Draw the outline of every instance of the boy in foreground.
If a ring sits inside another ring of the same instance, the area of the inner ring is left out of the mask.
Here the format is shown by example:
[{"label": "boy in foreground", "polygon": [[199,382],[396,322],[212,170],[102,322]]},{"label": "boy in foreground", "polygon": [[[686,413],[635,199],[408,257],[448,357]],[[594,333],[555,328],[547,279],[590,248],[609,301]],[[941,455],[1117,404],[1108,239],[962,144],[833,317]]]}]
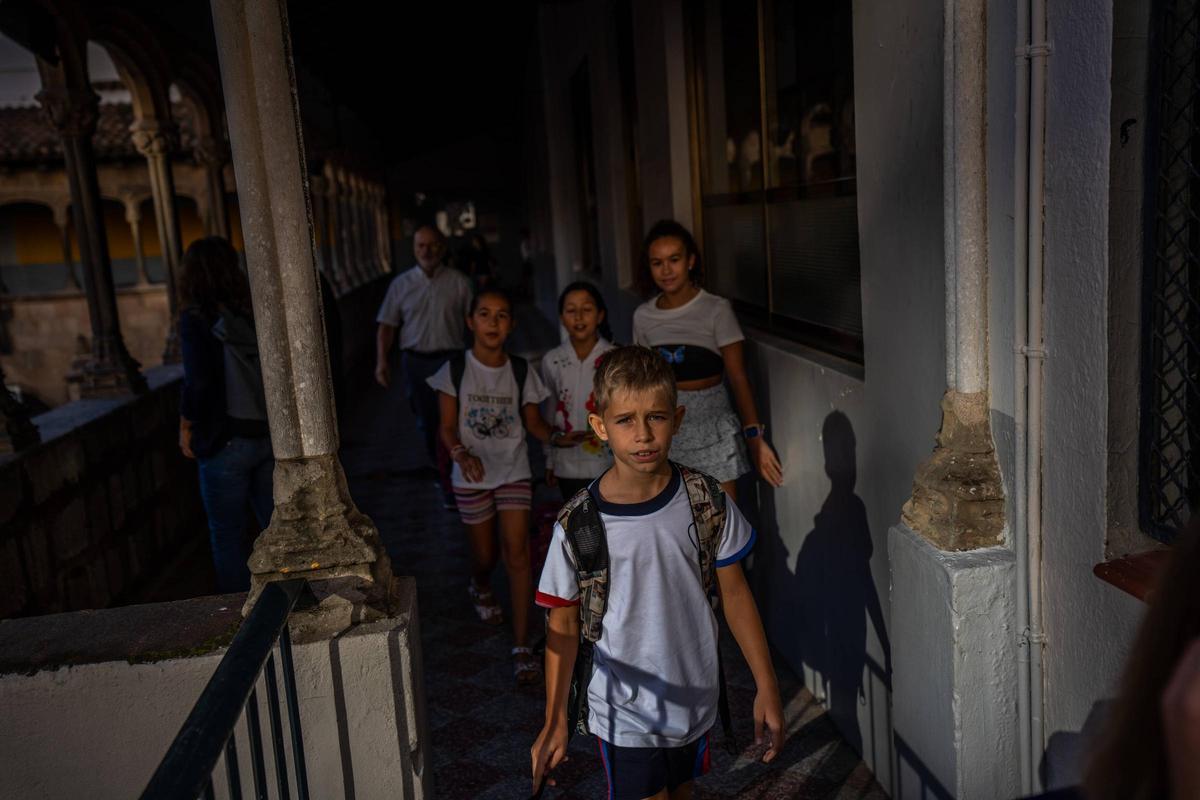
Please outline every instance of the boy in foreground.
[{"label": "boy in foreground", "polygon": [[[686,800],[691,797],[693,779],[709,770],[708,732],[716,720],[718,700],[717,621],[705,593],[693,507],[679,469],[668,460],[671,441],[685,413],[677,404],[675,382],[669,366],[658,354],[644,347],[623,347],[607,353],[595,376],[596,412],[588,417],[594,433],[612,449],[614,466],[588,487],[607,538],[609,571],[600,638],[594,643],[593,670],[586,687],[588,730],[597,737],[613,800]],[[568,695],[580,637],[580,582],[561,523],[556,527],[536,599],[549,610],[545,668],[547,697],[546,722],[531,751],[534,788],[564,758],[569,737]],[[784,732],[780,696],[759,615],[739,562],[753,547],[755,533],[735,505],[726,497],[724,522],[715,549],[716,582],[728,624],[750,668],[758,688],[753,708],[756,741],[761,741],[764,727],[770,740],[762,761],[771,762],[783,747]]]}]

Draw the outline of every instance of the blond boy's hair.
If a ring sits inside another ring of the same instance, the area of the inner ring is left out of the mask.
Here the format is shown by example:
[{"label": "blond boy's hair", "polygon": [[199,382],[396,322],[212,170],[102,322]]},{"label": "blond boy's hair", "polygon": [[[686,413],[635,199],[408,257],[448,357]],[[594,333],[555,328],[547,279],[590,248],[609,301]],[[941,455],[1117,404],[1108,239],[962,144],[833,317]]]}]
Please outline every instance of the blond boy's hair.
[{"label": "blond boy's hair", "polygon": [[668,363],[655,351],[643,346],[632,345],[613,349],[603,355],[594,375],[594,395],[597,413],[602,415],[616,391],[638,392],[661,390],[666,392],[670,408],[675,409],[677,401],[677,390],[674,375]]}]

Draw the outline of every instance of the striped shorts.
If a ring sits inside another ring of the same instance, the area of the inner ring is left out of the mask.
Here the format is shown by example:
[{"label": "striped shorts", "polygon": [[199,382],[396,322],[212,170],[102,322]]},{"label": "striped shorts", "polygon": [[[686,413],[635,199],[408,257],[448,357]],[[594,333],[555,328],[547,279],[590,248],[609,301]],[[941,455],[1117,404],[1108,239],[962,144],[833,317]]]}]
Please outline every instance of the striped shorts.
[{"label": "striped shorts", "polygon": [[458,509],[463,523],[471,525],[488,521],[499,511],[509,510],[526,511],[531,509],[532,491],[531,481],[526,479],[483,490],[453,487]]}]

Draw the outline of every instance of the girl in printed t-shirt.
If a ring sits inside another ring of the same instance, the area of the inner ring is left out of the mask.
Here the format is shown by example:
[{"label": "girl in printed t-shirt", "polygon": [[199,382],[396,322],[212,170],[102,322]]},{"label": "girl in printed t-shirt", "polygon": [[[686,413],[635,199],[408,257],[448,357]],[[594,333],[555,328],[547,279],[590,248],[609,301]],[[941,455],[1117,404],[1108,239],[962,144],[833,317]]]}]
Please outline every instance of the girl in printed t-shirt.
[{"label": "girl in printed t-shirt", "polygon": [[568,285],[560,296],[558,306],[561,322],[568,334],[568,339],[545,355],[542,362],[543,376],[549,391],[552,413],[551,424],[563,434],[555,437],[556,448],[547,451],[546,483],[551,486],[558,485],[564,500],[569,499],[603,473],[612,464],[612,457],[606,445],[597,438],[588,424],[588,415],[595,412],[593,381],[596,369],[605,353],[612,349],[611,334],[606,321],[606,306],[598,289],[589,282],[580,281]]},{"label": "girl in printed t-shirt", "polygon": [[[760,422],[745,366],[743,347],[744,335],[727,299],[707,293],[701,286],[703,274],[702,260],[693,236],[684,226],[672,220],[661,220],[652,227],[645,239],[638,280],[647,293],[658,290],[658,294],[638,307],[633,316],[633,342],[655,349],[668,361],[676,377],[680,405],[688,409],[673,443],[672,457],[677,462],[717,477],[728,496],[736,498],[735,479],[750,470],[747,449],[757,472],[773,487],[782,484],[782,469],[777,456],[765,438],[766,426]],[[733,396],[733,407],[724,384],[727,380]]]},{"label": "girl in printed t-shirt", "polygon": [[531,475],[526,444],[526,429],[542,442],[550,442],[552,431],[541,418],[537,405],[548,395],[535,370],[524,368],[524,385],[518,388],[513,360],[503,348],[514,325],[509,297],[500,290],[488,288],[474,296],[466,322],[474,337],[473,346],[465,352],[460,383],[457,387],[450,361],[427,381],[439,394],[441,439],[454,460],[451,481],[460,514],[468,533],[473,569],[468,591],[479,618],[489,624],[502,624],[502,612],[490,588],[490,575],[497,562],[495,519],[499,517],[500,550],[509,579],[512,607],[514,673],[519,684],[537,683],[542,675],[541,665],[529,647],[529,623],[533,593],[529,546]]}]

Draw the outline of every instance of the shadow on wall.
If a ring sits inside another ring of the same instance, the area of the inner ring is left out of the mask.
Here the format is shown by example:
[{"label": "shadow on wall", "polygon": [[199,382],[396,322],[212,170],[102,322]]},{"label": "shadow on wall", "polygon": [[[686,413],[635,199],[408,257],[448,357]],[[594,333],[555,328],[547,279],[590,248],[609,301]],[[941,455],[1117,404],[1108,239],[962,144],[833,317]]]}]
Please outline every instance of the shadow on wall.
[{"label": "shadow on wall", "polygon": [[[758,559],[765,574],[754,583],[760,589],[770,586],[785,607],[774,609],[775,619],[790,619],[790,639],[783,647],[795,663],[797,656],[815,673],[812,693],[824,701],[838,729],[856,751],[877,761],[877,754],[890,748],[888,741],[876,741],[874,729],[866,743],[859,722],[859,705],[873,707],[876,702],[888,703],[887,696],[876,697],[873,686],[880,683],[887,693],[891,688],[890,643],[879,597],[869,568],[873,547],[865,506],[854,490],[857,475],[856,439],[850,419],[841,410],[827,414],[822,427],[824,470],[831,482],[830,490],[804,539],[793,572],[788,570],[788,549],[777,523],[774,492],[763,490],[759,517],[762,536]],[[867,620],[869,616],[886,656],[882,667],[867,655]]]}]

